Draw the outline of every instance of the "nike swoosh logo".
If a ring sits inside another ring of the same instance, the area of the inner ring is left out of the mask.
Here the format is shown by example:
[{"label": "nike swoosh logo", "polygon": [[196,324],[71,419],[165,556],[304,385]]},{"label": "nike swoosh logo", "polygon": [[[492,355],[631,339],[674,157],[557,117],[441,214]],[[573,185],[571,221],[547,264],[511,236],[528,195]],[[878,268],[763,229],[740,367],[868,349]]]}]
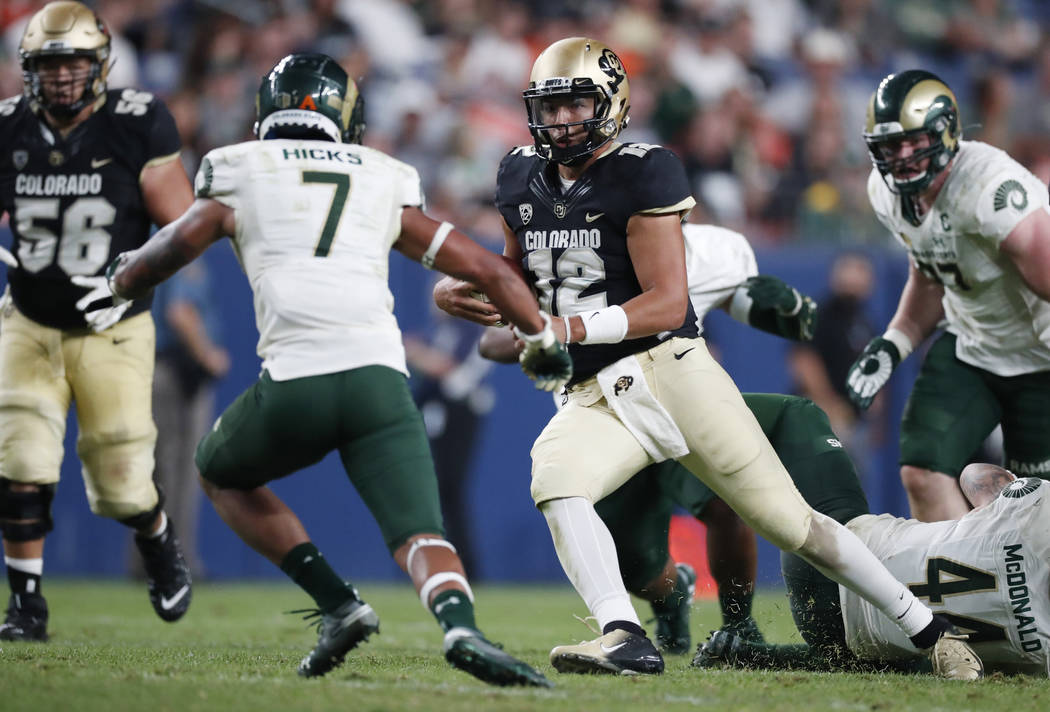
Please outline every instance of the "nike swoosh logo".
[{"label": "nike swoosh logo", "polygon": [[680,360],[687,354],[691,351],[695,349],[695,347],[686,350],[680,353],[674,355],[675,360]]},{"label": "nike swoosh logo", "polygon": [[624,641],[620,643],[613,646],[607,646],[606,647],[604,643],[600,643],[600,648],[603,652],[607,653],[611,653],[622,648],[626,645],[628,641]]},{"label": "nike swoosh logo", "polygon": [[113,161],[113,158],[107,158],[103,159],[91,159],[91,168],[96,169],[100,168],[108,164]]},{"label": "nike swoosh logo", "polygon": [[130,337],[127,337],[123,338],[113,338],[112,341],[114,345],[118,345],[127,341],[130,340]]},{"label": "nike swoosh logo", "polygon": [[458,596],[452,596],[446,600],[436,606],[434,610],[435,614],[441,614],[442,610],[449,605],[458,604],[461,602]]},{"label": "nike swoosh logo", "polygon": [[585,216],[586,223],[590,223],[600,218],[605,214],[603,213],[598,213],[593,215],[588,212]]},{"label": "nike swoosh logo", "polygon": [[162,596],[160,599],[160,604],[163,610],[170,610],[180,602],[190,591],[190,587],[187,583],[174,595],[170,599]]}]

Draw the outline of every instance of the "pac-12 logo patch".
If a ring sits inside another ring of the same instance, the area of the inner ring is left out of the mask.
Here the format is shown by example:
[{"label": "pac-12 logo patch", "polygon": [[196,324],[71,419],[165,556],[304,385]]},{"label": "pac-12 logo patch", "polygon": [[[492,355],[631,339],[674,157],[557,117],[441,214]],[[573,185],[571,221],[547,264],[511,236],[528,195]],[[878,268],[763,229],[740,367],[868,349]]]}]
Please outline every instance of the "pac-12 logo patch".
[{"label": "pac-12 logo patch", "polygon": [[1011,498],[1021,498],[1033,492],[1042,485],[1043,480],[1036,478],[1023,478],[1014,481],[1002,490],[1001,496]]},{"label": "pac-12 logo patch", "polygon": [[523,225],[527,225],[533,216],[533,207],[531,203],[523,203],[519,205],[519,212]]},{"label": "pac-12 logo patch", "polygon": [[25,167],[28,161],[28,150],[15,150],[12,154],[12,161],[15,168],[20,171]]}]

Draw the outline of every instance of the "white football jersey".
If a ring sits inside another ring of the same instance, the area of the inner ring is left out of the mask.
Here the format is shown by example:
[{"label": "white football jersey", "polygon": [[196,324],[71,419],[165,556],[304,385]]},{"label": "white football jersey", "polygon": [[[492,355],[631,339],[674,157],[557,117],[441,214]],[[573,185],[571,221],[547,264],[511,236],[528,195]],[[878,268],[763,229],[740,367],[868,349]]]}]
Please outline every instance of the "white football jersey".
[{"label": "white football jersey", "polygon": [[1003,151],[981,142],[963,141],[942,189],[918,228],[902,216],[899,196],[893,193],[875,169],[868,180],[869,199],[878,218],[909,251],[914,265],[945,286],[943,301],[949,331],[957,335],[957,357],[962,361],[1004,377],[1050,369],[1050,304],[1040,299],[1025,285],[1011,259],[998,251],[1001,243],[1020,221],[1036,210],[1048,210],[1048,187]]},{"label": "white football jersey", "polygon": [[393,311],[393,297],[388,286],[389,251],[399,235],[402,206],[423,206],[422,184],[415,169],[378,151],[363,146],[322,141],[280,139],[248,142],[212,150],[205,156],[195,181],[195,194],[220,201],[236,211],[235,250],[253,289],[257,328],[260,335],[257,351],[272,379],[280,381],[371,365],[383,365],[407,373],[401,335]]},{"label": "white football jersey", "polygon": [[745,280],[758,274],[757,262],[753,251],[746,238],[739,233],[718,226],[687,223],[682,226],[685,243],[686,266],[690,300],[697,316],[697,324],[701,334],[703,330],[702,322],[708,312],[722,305]]},{"label": "white football jersey", "polygon": [[[936,613],[945,613],[959,629],[971,635],[975,650],[989,669],[1047,675],[1050,662],[1050,532],[1050,481],[1027,477],[1011,483],[995,500],[958,520],[928,523],[885,515],[862,515],[846,524],[886,566],[890,572]],[[863,659],[908,659],[920,655],[896,624],[854,593],[839,586],[848,648]]]}]

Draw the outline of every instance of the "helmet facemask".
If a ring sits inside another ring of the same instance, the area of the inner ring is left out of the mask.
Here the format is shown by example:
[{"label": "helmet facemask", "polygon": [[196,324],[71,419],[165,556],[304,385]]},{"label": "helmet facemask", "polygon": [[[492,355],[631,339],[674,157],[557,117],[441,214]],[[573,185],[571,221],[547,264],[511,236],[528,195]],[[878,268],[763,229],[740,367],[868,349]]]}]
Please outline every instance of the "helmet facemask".
[{"label": "helmet facemask", "polygon": [[[539,86],[526,90],[523,94],[528,116],[528,126],[539,154],[545,158],[567,165],[573,165],[584,161],[596,151],[614,138],[620,131],[614,118],[609,117],[611,102],[602,89],[586,79],[571,80],[563,77],[556,77],[542,81]],[[568,103],[570,107],[579,101],[591,103],[590,118],[564,123],[557,123],[550,120],[559,105]],[[584,131],[580,142],[571,139],[579,133],[573,127],[583,126]],[[567,136],[571,143],[563,144]]]}]

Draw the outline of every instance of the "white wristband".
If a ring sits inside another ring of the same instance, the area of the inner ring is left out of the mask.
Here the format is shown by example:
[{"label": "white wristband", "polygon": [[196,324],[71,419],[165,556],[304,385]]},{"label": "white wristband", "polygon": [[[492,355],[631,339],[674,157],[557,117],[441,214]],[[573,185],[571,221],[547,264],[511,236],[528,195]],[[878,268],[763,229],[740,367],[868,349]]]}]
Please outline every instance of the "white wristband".
[{"label": "white wristband", "polygon": [[901,362],[912,352],[914,347],[909,337],[901,331],[895,328],[890,328],[883,334],[883,338],[895,345],[898,350]]},{"label": "white wristband", "polygon": [[565,329],[565,344],[567,345],[571,343],[571,325],[569,316],[564,316],[562,317]]},{"label": "white wristband", "polygon": [[628,318],[622,307],[618,305],[614,305],[586,314],[580,314],[586,330],[585,337],[579,342],[584,345],[620,343],[625,338],[628,328]]},{"label": "white wristband", "polygon": [[435,232],[430,244],[428,248],[420,260],[422,266],[428,269],[432,269],[434,264],[435,257],[451,231],[455,228],[453,225],[447,221],[442,223]]}]

